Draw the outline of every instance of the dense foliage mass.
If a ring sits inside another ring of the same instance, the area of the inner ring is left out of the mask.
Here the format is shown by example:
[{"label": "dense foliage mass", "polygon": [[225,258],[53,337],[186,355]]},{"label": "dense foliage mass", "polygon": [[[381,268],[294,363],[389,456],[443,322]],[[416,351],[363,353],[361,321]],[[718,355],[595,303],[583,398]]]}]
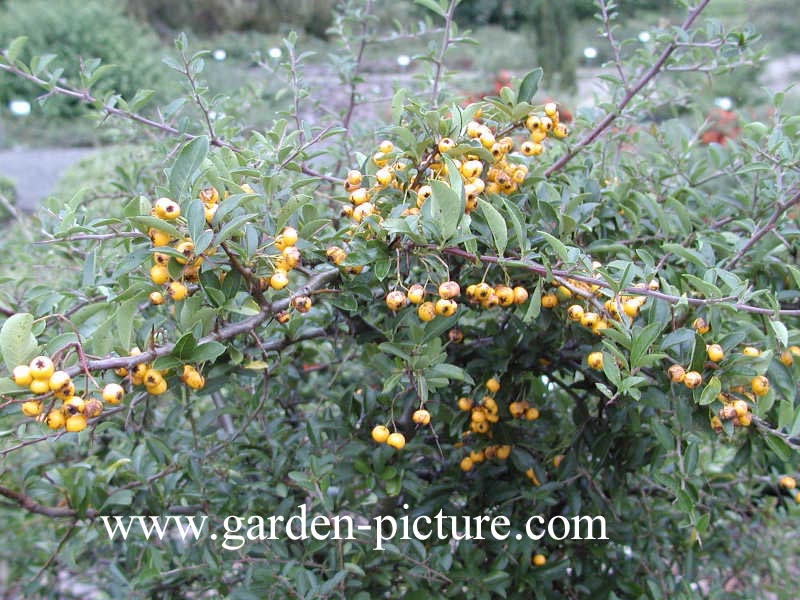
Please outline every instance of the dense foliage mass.
[{"label": "dense foliage mass", "polygon": [[[361,135],[352,115],[362,103],[359,40],[373,35],[360,2],[348,3],[336,20],[350,58],[336,60],[350,101],[341,112],[304,120],[309,97],[291,35],[284,46],[294,108],[265,131],[250,131],[238,115],[214,113],[222,99],[202,86],[203,53],[191,54],[182,36],[170,65],[187,79],[187,100],[159,113],[99,89],[82,98],[104,116],[132,120],[160,135],[143,158],[117,168],[112,198],[52,198],[41,218],[44,234],[64,262],[65,285],[53,285],[42,276],[6,281],[0,348],[9,376],[0,379],[3,471],[4,536],[15,535],[14,550],[2,550],[13,592],[72,594],[83,585],[103,598],[138,597],[327,598],[669,598],[737,592],[752,598],[753,585],[768,585],[780,566],[745,559],[774,552],[751,532],[794,506],[800,426],[797,235],[799,118],[782,110],[783,94],[772,95],[769,121],[743,121],[734,138],[703,144],[704,113],[693,114],[692,77],[750,61],[752,37],[701,23],[702,2],[678,25],[653,32],[654,43],[617,67],[610,100],[564,121],[565,107],[537,101],[541,69],[534,69],[494,95],[464,106],[452,95],[443,59],[460,37],[453,21],[456,2],[423,1],[444,32],[426,57],[430,66],[419,89],[397,88],[386,124]],[[507,515],[512,533],[506,540],[394,539],[376,550],[374,535],[343,542],[279,539],[250,541],[231,551],[213,539],[109,540],[99,515],[209,515],[218,531],[225,516],[292,516],[302,504],[310,515],[349,516],[361,523],[382,515]],[[516,538],[530,516],[603,515],[609,540]],[[52,75],[22,61],[22,39],[3,50],[0,70],[52,87]],[[601,25],[610,31],[613,8],[601,2]],[[657,108],[667,119],[643,122]]]},{"label": "dense foliage mass", "polygon": [[[23,31],[28,40],[21,55],[34,71],[47,72],[55,84],[61,76],[67,77],[81,88],[90,86],[99,91],[113,90],[131,99],[139,89],[151,89],[158,86],[158,41],[153,32],[125,14],[123,4],[96,0],[61,0],[54,2],[43,0],[24,1],[12,0],[0,7],[0,45],[5,47]],[[41,93],[41,88],[22,78],[0,73],[0,102],[4,107],[11,100],[32,100]],[[53,97],[45,106],[48,113],[62,115],[76,115],[82,112],[83,107],[77,98]]]}]

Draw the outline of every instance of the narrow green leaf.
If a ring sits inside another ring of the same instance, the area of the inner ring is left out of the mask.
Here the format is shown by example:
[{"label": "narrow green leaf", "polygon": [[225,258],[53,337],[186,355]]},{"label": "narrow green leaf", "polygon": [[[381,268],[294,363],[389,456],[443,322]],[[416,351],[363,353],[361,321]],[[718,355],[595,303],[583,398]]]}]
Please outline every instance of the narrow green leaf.
[{"label": "narrow green leaf", "polygon": [[212,361],[214,360],[226,351],[226,346],[220,342],[212,341],[200,345],[191,353],[190,360],[193,362],[201,362]]},{"label": "narrow green leaf", "polygon": [[432,219],[440,232],[442,237],[441,242],[444,243],[451,238],[456,233],[460,220],[464,213],[464,202],[463,195],[460,195],[441,181],[432,181],[431,185],[433,192],[429,200]]},{"label": "narrow green leaf", "polygon": [[507,226],[505,220],[499,211],[487,201],[481,198],[479,201],[479,205],[488,225],[492,235],[498,257],[502,257],[507,246],[508,238]]},{"label": "narrow green leaf", "polygon": [[277,233],[281,231],[293,214],[297,213],[304,205],[309,203],[312,199],[311,196],[304,194],[299,194],[291,197],[281,208],[277,215],[275,224],[276,232]]},{"label": "narrow green leaf", "polygon": [[446,15],[446,11],[434,0],[414,0],[415,3],[425,7],[427,9],[444,18]]},{"label": "narrow green leaf", "polygon": [[6,57],[10,65],[14,65],[15,61],[28,39],[28,36],[19,36],[12,40],[8,47],[6,51]]},{"label": "narrow green leaf", "polygon": [[175,199],[185,198],[189,196],[191,185],[209,150],[209,138],[203,135],[188,141],[179,152],[169,171],[169,189]]},{"label": "narrow green leaf", "polygon": [[532,102],[534,97],[538,90],[538,87],[543,75],[543,71],[541,67],[537,67],[526,74],[520,84],[517,98],[517,102]]},{"label": "narrow green leaf", "polygon": [[712,403],[720,393],[721,389],[721,383],[718,377],[712,376],[700,395],[700,396],[697,402],[700,405],[707,405]]},{"label": "narrow green leaf", "polygon": [[562,261],[569,262],[569,253],[567,248],[559,239],[544,231],[537,231],[538,234],[544,237],[544,238]]},{"label": "narrow green leaf", "polygon": [[206,225],[204,209],[202,203],[199,199],[192,199],[185,208],[184,212],[187,222],[190,237],[193,241],[198,239],[204,230]]}]

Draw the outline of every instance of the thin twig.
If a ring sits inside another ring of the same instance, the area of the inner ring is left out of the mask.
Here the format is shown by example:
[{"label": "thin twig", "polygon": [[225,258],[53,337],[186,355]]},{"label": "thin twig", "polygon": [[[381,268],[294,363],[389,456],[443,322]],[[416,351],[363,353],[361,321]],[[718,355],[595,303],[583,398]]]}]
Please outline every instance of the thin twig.
[{"label": "thin twig", "polygon": [[[545,178],[560,171],[578,154],[601,135],[620,115],[625,108],[638,93],[660,72],[671,55],[679,47],[676,40],[667,45],[653,65],[630,87],[624,96],[616,106],[614,111],[609,113],[590,131],[565,154],[544,172]],[[684,32],[688,30],[703,10],[704,10],[711,0],[701,0],[697,7],[691,11],[680,27]]]}]

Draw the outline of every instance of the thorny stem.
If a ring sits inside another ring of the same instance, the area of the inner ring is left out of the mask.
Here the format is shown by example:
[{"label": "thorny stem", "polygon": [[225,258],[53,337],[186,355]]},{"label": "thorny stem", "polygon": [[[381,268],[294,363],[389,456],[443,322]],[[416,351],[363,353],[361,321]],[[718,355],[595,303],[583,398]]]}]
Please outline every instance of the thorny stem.
[{"label": "thorny stem", "polygon": [[[609,288],[608,282],[603,279],[572,273],[562,270],[549,268],[538,263],[515,260],[511,260],[489,255],[474,255],[460,248],[454,247],[446,247],[442,249],[443,253],[485,263],[525,269],[531,272],[544,276],[563,277],[604,288]],[[800,309],[781,309],[777,310],[749,305],[738,301],[736,297],[707,298],[697,298],[672,295],[646,288],[639,288],[629,287],[620,291],[624,294],[648,296],[674,304],[684,302],[691,305],[701,305],[718,304],[736,301],[732,306],[737,310],[757,314],[767,315],[800,316]]]},{"label": "thorny stem", "polygon": [[[565,154],[544,172],[545,178],[560,171],[577,155],[586,147],[594,141],[619,117],[624,109],[639,92],[660,72],[671,55],[678,47],[678,42],[675,40],[666,46],[656,61],[627,91],[615,108],[614,112],[609,112],[603,119]],[[711,0],[701,0],[699,4],[691,11],[680,27],[686,33],[700,14]]]},{"label": "thorny stem", "polygon": [[[0,63],[0,71],[7,72],[26,80],[30,81],[43,88],[48,89],[50,93],[55,93],[76,99],[82,103],[97,106],[99,110],[111,116],[115,116],[130,120],[188,140],[196,139],[199,135],[181,131],[166,123],[153,120],[136,113],[118,108],[109,104],[103,103],[97,98],[90,94],[88,90],[80,90],[62,85],[52,85],[47,81],[17,68],[13,65]],[[210,141],[211,145],[227,148],[235,152],[240,152],[240,149],[226,141],[213,137]],[[4,51],[0,51],[0,57],[8,60],[7,55]]]},{"label": "thorny stem", "polygon": [[444,58],[451,41],[451,31],[454,13],[458,0],[451,0],[447,11],[444,16],[445,22],[443,29],[442,44],[438,55],[434,61],[435,67],[435,72],[432,84],[431,98],[431,102],[435,107],[438,103],[437,100],[439,87],[441,79],[444,63]]}]

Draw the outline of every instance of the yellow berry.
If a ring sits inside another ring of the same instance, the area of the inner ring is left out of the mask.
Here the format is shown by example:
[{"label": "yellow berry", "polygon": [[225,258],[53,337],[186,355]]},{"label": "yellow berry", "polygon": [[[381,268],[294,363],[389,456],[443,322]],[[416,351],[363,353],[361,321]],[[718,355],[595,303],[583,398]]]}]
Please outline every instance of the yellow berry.
[{"label": "yellow berry", "polygon": [[710,345],[707,345],[706,348],[708,359],[713,362],[718,362],[724,358],[724,352],[722,348],[719,344],[714,344]]},{"label": "yellow berry", "polygon": [[168,198],[160,198],[155,202],[154,209],[154,215],[159,218],[165,220],[172,220],[178,218],[181,213],[180,206],[172,200]]},{"label": "yellow berry", "polygon": [[49,382],[48,380],[40,379],[33,379],[29,385],[29,388],[32,393],[38,395],[45,394],[50,391]]},{"label": "yellow berry", "polygon": [[551,293],[542,295],[541,300],[541,304],[542,308],[546,308],[548,309],[556,307],[558,304],[558,297],[554,294]]},{"label": "yellow berry", "polygon": [[702,317],[698,317],[693,321],[692,326],[696,332],[702,335],[706,333],[710,330],[710,327],[706,321]]},{"label": "yellow berry", "polygon": [[668,368],[667,373],[670,380],[675,383],[681,383],[684,381],[686,373],[684,368],[679,365],[673,365]]},{"label": "yellow berry", "polygon": [[125,393],[121,385],[114,383],[110,383],[105,385],[102,391],[102,400],[108,403],[116,405],[120,403],[124,397]]},{"label": "yellow berry", "polygon": [[464,411],[470,411],[473,405],[473,401],[469,398],[465,397],[460,397],[457,402],[459,410]]},{"label": "yellow berry", "polygon": [[66,419],[65,427],[68,432],[79,432],[85,429],[87,425],[85,416],[82,414],[74,414]]},{"label": "yellow berry", "polygon": [[187,287],[182,283],[177,281],[173,281],[168,285],[167,290],[167,294],[175,301],[180,301],[184,299],[187,295],[188,291]]},{"label": "yellow berry", "polygon": [[28,417],[36,417],[40,415],[42,411],[43,405],[41,401],[37,400],[31,400],[25,402],[21,404],[21,409],[23,414]]},{"label": "yellow berry", "polygon": [[474,462],[469,456],[465,456],[460,462],[459,465],[460,469],[465,472],[470,471],[474,466]]},{"label": "yellow berry", "polygon": [[458,297],[460,294],[460,287],[458,283],[454,281],[447,281],[440,284],[438,288],[438,292],[440,297],[446,300],[449,300]]},{"label": "yellow berry", "polygon": [[765,396],[769,391],[770,384],[768,379],[764,375],[760,375],[753,378],[750,383],[752,392],[758,396]]},{"label": "yellow berry", "polygon": [[742,354],[749,357],[757,357],[761,355],[761,350],[751,346],[747,346],[742,349]]},{"label": "yellow berry", "polygon": [[52,409],[48,414],[45,420],[45,422],[48,428],[55,430],[63,428],[66,420],[63,411],[60,409]]},{"label": "yellow berry", "polygon": [[412,416],[412,421],[417,424],[424,425],[429,425],[431,418],[430,412],[424,409],[419,409],[414,412]]},{"label": "yellow berry", "polygon": [[15,367],[12,371],[12,378],[15,384],[19,386],[28,386],[32,382],[33,378],[31,371],[28,365],[20,365]]},{"label": "yellow berry", "polygon": [[425,293],[424,287],[420,284],[414,284],[408,289],[408,293],[407,295],[408,301],[416,305],[418,305],[423,301]]},{"label": "yellow berry", "polygon": [[417,313],[420,320],[424,322],[428,322],[434,319],[437,313],[435,304],[430,301],[426,301],[418,306]]},{"label": "yellow berry", "polygon": [[310,297],[306,295],[300,295],[294,296],[291,300],[291,306],[296,310],[301,313],[308,313],[312,306],[312,301]]},{"label": "yellow berry", "polygon": [[389,140],[384,140],[380,142],[378,147],[378,151],[384,154],[391,153],[394,149],[394,143]]},{"label": "yellow berry", "polygon": [[30,376],[35,380],[49,380],[55,369],[53,362],[48,356],[37,356],[28,364]]},{"label": "yellow berry", "polygon": [[498,379],[494,378],[490,378],[485,382],[485,386],[490,393],[496,393],[500,388],[500,383]]},{"label": "yellow berry", "polygon": [[570,320],[576,322],[580,322],[584,315],[584,309],[579,305],[575,304],[570,306],[567,310],[567,315]]},{"label": "yellow berry", "polygon": [[796,480],[790,476],[783,476],[779,481],[780,486],[787,490],[792,490],[796,488],[797,484]]},{"label": "yellow berry", "polygon": [[50,390],[55,392],[63,388],[69,387],[71,383],[71,379],[69,375],[64,371],[59,370],[53,372],[48,381]]},{"label": "yellow berry", "polygon": [[166,266],[162,264],[156,264],[151,267],[149,272],[151,280],[155,285],[162,285],[168,282],[170,278],[168,270]]},{"label": "yellow berry", "polygon": [[683,380],[683,384],[689,389],[693,389],[701,385],[702,381],[702,375],[694,370],[686,372]]},{"label": "yellow berry", "polygon": [[371,435],[373,440],[378,443],[386,443],[390,435],[390,431],[386,426],[382,425],[376,425],[372,430]]},{"label": "yellow berry", "polygon": [[455,314],[458,308],[458,304],[454,300],[441,298],[435,303],[434,310],[436,314],[442,316],[447,317],[451,316]]},{"label": "yellow berry", "polygon": [[401,450],[405,445],[406,441],[404,435],[399,432],[394,432],[389,435],[386,441],[387,444],[397,450]]},{"label": "yellow berry", "polygon": [[270,278],[269,283],[270,287],[276,290],[280,290],[286,287],[289,283],[288,274],[284,271],[276,270]]},{"label": "yellow berry", "polygon": [[539,567],[545,565],[546,561],[546,557],[542,554],[535,554],[532,558],[532,564],[535,566]]},{"label": "yellow berry", "polygon": [[596,351],[591,353],[587,357],[587,363],[590,368],[597,370],[602,370],[603,366],[603,356],[602,352]]}]

